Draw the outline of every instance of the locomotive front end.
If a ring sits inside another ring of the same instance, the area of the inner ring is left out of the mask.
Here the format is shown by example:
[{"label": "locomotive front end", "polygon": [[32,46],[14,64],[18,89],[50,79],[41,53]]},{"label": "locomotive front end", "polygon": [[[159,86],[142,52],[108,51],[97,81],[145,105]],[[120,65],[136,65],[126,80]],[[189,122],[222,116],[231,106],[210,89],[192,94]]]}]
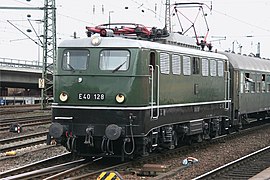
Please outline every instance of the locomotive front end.
[{"label": "locomotive front end", "polygon": [[54,138],[63,145],[70,151],[80,155],[87,156],[106,154],[117,156],[127,156],[133,153],[135,149],[135,145],[134,138],[142,133],[142,129],[140,119],[144,119],[144,110],[138,110],[137,106],[146,106],[148,101],[146,92],[144,88],[145,83],[148,82],[148,77],[141,74],[136,69],[133,64],[137,65],[136,59],[139,55],[139,48],[130,48],[122,47],[121,42],[114,39],[97,37],[78,40],[65,41],[59,46],[58,55],[58,59],[56,65],[56,71],[54,75],[54,102],[52,107],[53,115],[52,120],[53,122],[49,129],[49,135]]}]

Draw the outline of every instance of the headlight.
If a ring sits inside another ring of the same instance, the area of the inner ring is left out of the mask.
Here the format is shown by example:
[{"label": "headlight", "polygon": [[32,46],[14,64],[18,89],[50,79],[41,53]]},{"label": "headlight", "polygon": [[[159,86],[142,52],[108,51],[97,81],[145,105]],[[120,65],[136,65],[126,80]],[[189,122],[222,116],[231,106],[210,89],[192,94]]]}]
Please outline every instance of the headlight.
[{"label": "headlight", "polygon": [[125,100],[125,96],[123,94],[119,93],[120,94],[117,94],[115,98],[116,100],[116,102],[121,103],[123,103]]},{"label": "headlight", "polygon": [[68,97],[68,94],[65,92],[61,92],[60,96],[59,97],[62,102],[63,102],[67,101]]},{"label": "headlight", "polygon": [[91,42],[93,46],[98,46],[101,42],[102,38],[101,40],[101,37],[97,36],[93,36],[91,39]]}]

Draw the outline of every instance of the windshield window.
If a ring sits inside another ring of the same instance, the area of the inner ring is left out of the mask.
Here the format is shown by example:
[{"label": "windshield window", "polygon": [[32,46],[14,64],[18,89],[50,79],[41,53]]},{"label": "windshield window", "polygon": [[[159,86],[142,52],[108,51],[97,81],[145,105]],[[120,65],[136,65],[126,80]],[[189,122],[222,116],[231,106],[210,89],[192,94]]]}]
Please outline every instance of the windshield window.
[{"label": "windshield window", "polygon": [[63,58],[63,62],[62,67],[64,70],[68,70],[72,71],[77,70],[86,70],[87,68],[88,61],[89,57],[90,56],[89,51],[85,50],[66,50],[64,53]]},{"label": "windshield window", "polygon": [[129,51],[125,50],[103,50],[100,55],[100,59],[99,68],[102,70],[112,70],[113,72],[118,71],[124,71],[128,69],[129,65],[130,58],[130,54]]}]

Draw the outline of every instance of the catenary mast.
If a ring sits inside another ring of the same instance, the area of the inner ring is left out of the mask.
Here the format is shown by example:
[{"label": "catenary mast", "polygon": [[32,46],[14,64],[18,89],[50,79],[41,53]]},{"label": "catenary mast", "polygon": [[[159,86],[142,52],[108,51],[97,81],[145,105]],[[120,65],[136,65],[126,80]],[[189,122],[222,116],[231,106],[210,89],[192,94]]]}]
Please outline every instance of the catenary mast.
[{"label": "catenary mast", "polygon": [[165,6],[166,4],[165,9],[166,7],[165,12],[165,28],[170,34],[171,32],[171,22],[170,7],[170,0],[166,0],[166,2]]},{"label": "catenary mast", "polygon": [[[51,78],[53,74],[54,66],[56,59],[56,15],[55,0],[44,0],[44,26],[43,47],[43,62],[42,79],[41,100],[41,108],[44,109],[47,107],[51,96],[49,93],[52,92],[53,86],[53,79]],[[49,78],[49,74],[51,75]]]}]

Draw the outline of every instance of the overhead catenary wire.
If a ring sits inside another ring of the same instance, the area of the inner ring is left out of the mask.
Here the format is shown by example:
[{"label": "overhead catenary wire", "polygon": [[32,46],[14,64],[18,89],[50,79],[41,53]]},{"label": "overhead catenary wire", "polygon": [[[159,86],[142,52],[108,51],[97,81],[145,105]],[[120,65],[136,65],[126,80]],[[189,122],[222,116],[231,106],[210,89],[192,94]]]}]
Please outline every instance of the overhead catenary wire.
[{"label": "overhead catenary wire", "polygon": [[39,46],[42,47],[42,45],[41,45],[36,41],[24,32],[21,30],[15,25],[8,20],[6,21],[9,23],[19,31],[22,33],[32,41]]},{"label": "overhead catenary wire", "polygon": [[[249,26],[252,27],[265,31],[270,32],[270,29],[264,28],[260,26],[252,24],[252,23],[242,20],[233,16],[223,12],[219,10],[216,10],[216,9],[212,7],[212,2],[211,4],[211,9],[212,11],[227,17],[236,21],[240,22]],[[188,0],[189,2],[193,2],[192,0]],[[254,2],[258,3],[258,1],[251,1]],[[264,2],[266,1],[261,1]],[[213,1],[209,1],[211,2]]]},{"label": "overhead catenary wire", "polygon": [[217,13],[225,16],[235,20],[242,23],[255,28],[265,31],[270,32],[270,29],[263,28],[263,27],[252,24],[248,22],[232,16],[222,12],[221,11],[213,10],[213,11]]}]

